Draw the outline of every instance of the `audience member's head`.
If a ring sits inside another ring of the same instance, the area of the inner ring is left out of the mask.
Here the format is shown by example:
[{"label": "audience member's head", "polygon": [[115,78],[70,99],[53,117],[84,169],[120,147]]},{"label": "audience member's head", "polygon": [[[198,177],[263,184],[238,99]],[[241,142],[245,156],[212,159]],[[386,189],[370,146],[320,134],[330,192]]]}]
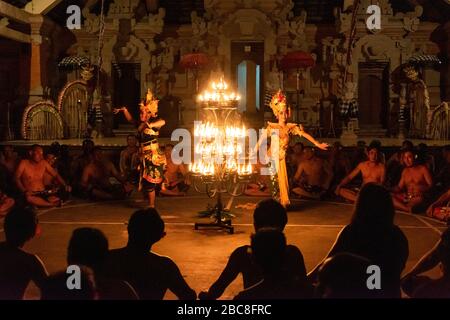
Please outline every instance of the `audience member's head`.
[{"label": "audience member's head", "polygon": [[259,202],[255,208],[253,217],[254,221],[255,232],[262,228],[272,227],[283,231],[286,225],[288,220],[286,210],[280,203],[275,200],[271,199],[267,199]]},{"label": "audience member's head", "polygon": [[84,155],[90,155],[93,150],[95,146],[94,142],[90,139],[84,139],[82,143],[82,150]]},{"label": "audience member's head", "polygon": [[306,160],[310,160],[314,157],[315,153],[314,148],[310,147],[311,146],[308,146],[304,147],[303,153]]},{"label": "audience member's head", "polygon": [[427,144],[423,143],[420,143],[417,148],[417,163],[421,164],[425,164],[428,160],[429,156],[429,150]]},{"label": "audience member's head", "polygon": [[302,153],[304,148],[304,147],[303,143],[299,142],[298,142],[294,144],[293,149],[294,153],[298,155]]},{"label": "audience member's head", "polygon": [[343,148],[342,144],[338,141],[337,141],[333,143],[332,150],[335,153],[337,153],[343,150]]},{"label": "audience member's head", "polygon": [[147,209],[139,210],[133,213],[129,220],[128,227],[128,231],[129,237],[128,244],[134,247],[145,249],[150,247],[157,242],[166,235],[164,231],[165,227],[164,222],[155,208],[149,208]]},{"label": "audience member's head", "polygon": [[12,158],[14,154],[14,147],[11,145],[4,145],[1,150],[2,150],[2,153],[5,158],[8,159]]},{"label": "audience member's head", "polygon": [[59,142],[55,141],[50,146],[49,150],[48,150],[47,154],[52,154],[56,156],[57,157],[59,157],[61,153],[61,146]]},{"label": "audience member's head", "polygon": [[95,146],[92,151],[92,160],[95,162],[101,162],[103,159],[103,151],[100,146]]},{"label": "audience member's head", "polygon": [[256,262],[261,268],[264,274],[274,275],[279,272],[283,263],[286,250],[286,239],[282,231],[276,228],[262,228],[252,235],[251,240],[252,255]]},{"label": "audience member's head", "polygon": [[137,139],[135,135],[133,134],[129,134],[127,137],[127,146],[130,147],[136,147],[137,145]]},{"label": "audience member's head", "polygon": [[410,149],[404,149],[402,153],[402,160],[403,164],[407,167],[411,167],[415,165],[416,161],[416,154],[414,150]]},{"label": "audience member's head", "polygon": [[173,144],[165,144],[164,149],[165,154],[166,158],[167,158],[171,159],[172,157],[172,153],[174,146]]},{"label": "audience member's head", "polygon": [[322,298],[369,298],[371,295],[371,291],[367,287],[367,269],[371,263],[370,261],[363,257],[348,253],[340,253],[325,260],[319,270],[318,277],[318,285],[316,289],[316,296]]},{"label": "audience member's head", "polygon": [[412,150],[414,148],[414,144],[409,140],[405,140],[402,142],[402,146],[401,149],[404,150],[409,149],[407,150]]},{"label": "audience member's head", "polygon": [[359,193],[356,203],[351,223],[353,226],[376,230],[392,228],[395,211],[391,195],[387,189],[380,185],[373,183],[367,183],[362,188]]},{"label": "audience member's head", "polygon": [[378,145],[376,144],[370,144],[367,148],[367,156],[369,161],[374,162],[378,162],[379,160],[379,154],[380,150]]},{"label": "audience member's head", "polygon": [[85,227],[86,228],[79,228],[73,231],[68,247],[68,252],[67,261],[68,265],[82,265],[90,267],[95,271],[99,269],[106,258],[108,253],[108,241],[103,232],[97,229]]},{"label": "audience member's head", "polygon": [[361,140],[357,141],[357,149],[364,150],[365,150],[366,146],[366,142],[364,140]]},{"label": "audience member's head", "polygon": [[[96,288],[94,273],[90,268],[83,266],[71,266],[71,272],[67,273],[66,271],[59,272],[48,277],[41,288],[41,300],[96,300],[98,296]],[[79,280],[75,278],[79,273]]]},{"label": "audience member's head", "polygon": [[57,156],[53,153],[50,153],[50,152],[46,154],[45,159],[49,164],[50,166],[54,167],[56,164],[57,160]]},{"label": "audience member's head", "polygon": [[368,148],[377,148],[379,152],[380,151],[381,151],[382,144],[380,140],[372,140],[369,145]]},{"label": "audience member's head", "polygon": [[28,207],[24,208],[21,208],[17,206],[12,209],[6,216],[4,222],[4,229],[6,240],[6,242],[13,246],[18,247],[22,247],[24,244],[35,236],[38,225],[38,220],[36,215],[32,208]]},{"label": "audience member's head", "polygon": [[44,157],[43,148],[39,145],[35,144],[30,147],[29,152],[30,158],[33,162],[38,163],[44,159]]}]

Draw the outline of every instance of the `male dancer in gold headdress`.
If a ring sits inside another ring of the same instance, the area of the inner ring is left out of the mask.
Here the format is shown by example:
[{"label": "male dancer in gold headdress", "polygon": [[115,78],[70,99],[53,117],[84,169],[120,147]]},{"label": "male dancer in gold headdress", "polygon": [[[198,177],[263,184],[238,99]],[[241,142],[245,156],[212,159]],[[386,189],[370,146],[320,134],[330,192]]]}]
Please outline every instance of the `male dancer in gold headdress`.
[{"label": "male dancer in gold headdress", "polygon": [[278,184],[278,197],[281,204],[286,207],[290,204],[289,195],[289,187],[288,180],[285,157],[289,142],[290,135],[298,135],[304,137],[320,149],[327,150],[328,144],[324,143],[320,143],[310,135],[304,131],[302,126],[294,123],[288,123],[287,121],[290,116],[290,109],[287,105],[285,95],[280,90],[271,98],[270,106],[278,121],[277,123],[268,122],[267,128],[264,130],[263,134],[258,142],[257,149],[263,140],[270,136],[271,140],[270,153],[275,166],[275,172],[272,173],[277,176]]},{"label": "male dancer in gold headdress", "polygon": [[[143,190],[148,193],[149,203],[149,207],[155,207],[155,202],[156,190],[160,188],[164,178],[163,174],[166,161],[164,153],[159,149],[158,138],[160,128],[165,125],[165,120],[161,119],[157,114],[158,110],[158,100],[154,98],[149,89],[146,98],[140,105],[140,121],[137,125],[140,138],[141,166],[140,164],[141,175],[140,179],[139,190]],[[113,110],[114,114],[122,112],[127,120],[133,123],[135,122],[126,107]]]}]

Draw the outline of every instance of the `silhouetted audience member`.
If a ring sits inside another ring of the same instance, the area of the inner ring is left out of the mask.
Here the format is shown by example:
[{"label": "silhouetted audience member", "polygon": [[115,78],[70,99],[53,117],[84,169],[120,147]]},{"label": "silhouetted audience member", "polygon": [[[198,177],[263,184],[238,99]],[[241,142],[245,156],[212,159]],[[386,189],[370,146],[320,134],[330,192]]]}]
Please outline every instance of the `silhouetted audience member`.
[{"label": "silhouetted audience member", "polygon": [[252,235],[251,242],[252,256],[255,262],[260,268],[264,279],[252,286],[240,292],[233,300],[256,300],[279,299],[297,299],[306,297],[305,282],[301,279],[294,277],[284,269],[287,251],[286,239],[282,231],[276,228],[262,228]]},{"label": "silhouetted audience member", "polygon": [[[436,244],[434,248],[424,255],[412,270],[405,275],[402,280],[402,288],[407,294],[415,298],[450,298],[450,228],[448,228],[442,233],[440,241]],[[430,270],[438,266],[440,265],[442,273],[441,277],[437,279],[432,279],[421,274]]]},{"label": "silhouetted audience member", "polygon": [[195,291],[191,289],[184,279],[177,265],[168,257],[157,254],[151,251],[153,245],[165,236],[164,227],[164,222],[154,208],[142,210],[138,210],[131,216],[128,225],[128,233],[129,237],[127,246],[119,249],[111,250],[107,259],[104,270],[104,276],[109,278],[127,281],[137,292],[141,299],[150,300],[162,300],[168,288],[181,300],[192,300],[196,299],[196,295]]},{"label": "silhouetted audience member", "polygon": [[68,246],[67,261],[68,265],[88,266],[94,273],[99,300],[137,300],[138,296],[134,289],[127,282],[120,280],[112,280],[105,278],[100,274],[108,255],[109,244],[107,239],[103,233],[98,229],[84,227],[86,228],[79,228],[74,230]]},{"label": "silhouetted audience member", "polygon": [[26,242],[30,240],[35,236],[38,225],[37,217],[32,209],[28,208],[20,208],[16,207],[6,215],[4,223],[4,229],[6,241],[0,243],[0,300],[17,300],[22,299],[26,289],[30,282],[33,281],[38,288],[42,288],[44,281],[47,276],[47,272],[43,263],[37,256],[26,252],[22,249]]},{"label": "silhouetted audience member", "polygon": [[73,281],[69,278],[73,275],[64,271],[50,275],[44,282],[41,291],[41,300],[74,300],[78,301],[83,300],[98,300],[99,296],[97,290],[94,273],[91,269],[85,266],[79,266],[80,270],[79,276],[80,276],[78,288],[69,289],[67,284]]},{"label": "silhouetted audience member", "polygon": [[376,289],[369,290],[367,284],[368,275],[367,271],[371,263],[369,260],[363,257],[348,253],[339,253],[325,260],[318,272],[318,284],[316,288],[315,297],[320,298],[339,299],[372,298],[376,297]]},{"label": "silhouetted audience member", "polygon": [[[234,250],[231,255],[225,268],[215,283],[211,286],[207,292],[201,292],[198,297],[203,300],[214,299],[218,299],[229,285],[236,279],[239,274],[242,274],[244,290],[260,282],[263,278],[263,272],[260,267],[256,264],[252,256],[252,248],[248,245],[244,245]],[[280,203],[272,199],[269,199],[259,202],[254,212],[253,219],[254,228],[256,232],[263,228],[275,228],[283,232],[288,220],[286,210]],[[295,245],[286,245],[286,254],[283,263],[282,269],[284,274],[288,275],[303,286],[305,296],[308,296],[310,287],[306,278],[306,270],[302,253]]]},{"label": "silhouetted audience member", "polygon": [[[394,224],[394,216],[395,212],[392,199],[390,193],[382,186],[372,183],[368,183],[360,191],[355,207],[354,213],[350,224],[344,227],[339,234],[327,257],[331,257],[338,253],[346,252],[362,256],[379,266],[382,272],[381,279],[381,287],[380,296],[388,298],[400,298],[400,275],[405,266],[409,254],[408,243],[407,239],[399,227]],[[316,280],[318,268],[317,266],[309,275],[312,280]]]}]

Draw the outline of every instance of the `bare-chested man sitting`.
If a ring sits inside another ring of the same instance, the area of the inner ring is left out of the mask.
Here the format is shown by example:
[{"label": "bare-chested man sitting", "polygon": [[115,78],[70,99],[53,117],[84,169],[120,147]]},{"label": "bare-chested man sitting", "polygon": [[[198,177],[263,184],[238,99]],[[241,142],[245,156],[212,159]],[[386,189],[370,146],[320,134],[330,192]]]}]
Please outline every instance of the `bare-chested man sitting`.
[{"label": "bare-chested man sitting", "polygon": [[303,158],[298,167],[294,177],[294,181],[297,185],[291,190],[297,195],[303,197],[315,199],[320,198],[327,190],[331,181],[332,173],[328,165],[321,159],[315,156],[314,149],[308,146],[303,149]]},{"label": "bare-chested man sitting", "polygon": [[6,170],[9,176],[13,176],[15,172],[19,162],[19,158],[17,154],[11,145],[6,145],[2,147],[4,148],[0,154],[0,167],[3,166]]},{"label": "bare-chested man sitting", "polygon": [[33,145],[29,151],[30,159],[25,159],[20,162],[15,174],[15,181],[17,186],[25,195],[26,201],[30,204],[37,207],[53,207],[61,205],[61,199],[56,196],[57,190],[49,190],[45,187],[44,180],[44,176],[46,173],[55,178],[58,182],[67,192],[71,191],[71,187],[67,185],[63,179],[49,164],[43,157],[43,148],[38,145]]},{"label": "bare-chested man sitting", "polygon": [[186,167],[182,164],[175,164],[172,158],[173,144],[166,144],[164,148],[165,155],[167,163],[166,166],[166,170],[164,174],[165,178],[160,194],[167,196],[184,196],[189,188],[189,182]]},{"label": "bare-chested man sitting", "polygon": [[398,186],[394,189],[393,196],[394,205],[397,209],[402,211],[411,212],[414,207],[421,204],[424,199],[423,197],[425,192],[431,188],[433,183],[429,169],[424,165],[417,165],[415,162],[415,153],[411,150],[405,150],[403,154],[403,160],[405,167],[402,172],[401,178]]},{"label": "bare-chested man sitting", "polygon": [[123,176],[130,182],[137,181],[139,173],[137,169],[137,165],[135,160],[136,156],[139,151],[137,139],[135,135],[131,134],[127,136],[127,147],[121,151],[120,158],[120,171]]},{"label": "bare-chested man sitting", "polygon": [[[98,147],[95,147],[93,151],[90,163],[84,168],[80,184],[86,196],[95,200],[105,200],[124,199],[128,193],[132,191],[132,186],[126,182],[117,170],[112,162],[103,158],[102,150]],[[114,185],[110,181],[111,176],[115,178],[122,184],[118,185]]]},{"label": "bare-chested man sitting", "polygon": [[340,196],[354,203],[360,190],[356,189],[345,188],[346,185],[352,180],[361,172],[362,178],[362,186],[370,182],[378,184],[383,184],[385,180],[385,166],[379,160],[379,151],[377,146],[372,145],[367,148],[367,154],[368,160],[360,163],[351,173],[340,182],[336,189],[335,193]]}]

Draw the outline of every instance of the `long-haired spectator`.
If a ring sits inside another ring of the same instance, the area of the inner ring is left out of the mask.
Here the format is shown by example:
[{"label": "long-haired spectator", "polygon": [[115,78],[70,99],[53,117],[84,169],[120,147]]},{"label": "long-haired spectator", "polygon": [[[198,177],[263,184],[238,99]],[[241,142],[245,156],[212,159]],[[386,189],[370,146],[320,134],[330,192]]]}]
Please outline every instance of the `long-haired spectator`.
[{"label": "long-haired spectator", "polygon": [[[83,300],[98,300],[99,296],[97,290],[94,272],[89,268],[85,266],[79,266],[79,282],[79,287],[69,288],[68,283],[72,282],[70,276],[75,276],[75,274],[67,273],[66,271],[58,272],[49,276],[44,282],[41,291],[41,300],[74,300],[78,301]],[[73,273],[77,272],[74,268]]]},{"label": "long-haired spectator", "polygon": [[26,289],[31,281],[35,283],[38,288],[42,288],[44,281],[47,276],[47,272],[42,261],[35,255],[26,252],[22,249],[26,242],[30,241],[35,236],[38,225],[38,221],[35,212],[30,208],[22,208],[16,207],[6,215],[4,223],[5,241],[0,243],[0,300],[15,300],[22,299]]},{"label": "long-haired spectator", "polygon": [[[242,274],[244,289],[249,288],[258,283],[263,279],[263,273],[260,267],[255,262],[252,256],[252,249],[248,244],[237,248],[232,252],[227,264],[218,279],[212,285],[207,292],[201,292],[198,297],[203,300],[212,299],[218,299],[229,285],[236,279],[239,274]],[[280,203],[272,199],[268,199],[259,202],[254,212],[253,221],[255,232],[264,228],[274,228],[283,231],[288,221],[286,210]],[[293,279],[297,279],[298,283],[303,287],[305,296],[308,296],[310,287],[306,278],[306,269],[302,253],[296,246],[290,245],[286,245],[286,253],[282,268],[285,275],[289,275]]]},{"label": "long-haired spectator", "polygon": [[[351,222],[341,230],[327,257],[331,257],[337,253],[346,252],[362,256],[380,267],[382,273],[381,278],[381,287],[380,296],[385,297],[400,297],[400,275],[405,266],[409,253],[407,238],[398,226],[394,224],[394,216],[395,212],[393,202],[390,193],[382,186],[372,183],[368,183],[361,190],[358,197]],[[315,281],[319,265],[310,273],[310,277]]]},{"label": "long-haired spectator", "polygon": [[318,272],[318,284],[316,288],[315,297],[320,298],[328,298],[332,299],[341,298],[348,299],[363,298],[371,298],[376,297],[376,290],[367,288],[368,268],[371,264],[369,260],[363,257],[348,253],[339,253],[325,260]]},{"label": "long-haired spectator", "polygon": [[110,300],[135,300],[138,298],[136,293],[130,285],[124,281],[116,280],[112,280],[105,278],[101,275],[101,271],[107,258],[109,246],[107,238],[99,229],[85,227],[74,230],[70,239],[67,252],[67,265],[87,266],[94,272],[99,299]]},{"label": "long-haired spectator", "polygon": [[285,265],[287,250],[286,238],[281,230],[277,228],[262,228],[252,235],[251,242],[252,257],[257,265],[259,266],[262,272],[263,279],[255,285],[240,292],[234,299],[237,300],[255,300],[278,299],[296,299],[308,297],[308,291],[305,287],[304,281],[286,272]]}]

